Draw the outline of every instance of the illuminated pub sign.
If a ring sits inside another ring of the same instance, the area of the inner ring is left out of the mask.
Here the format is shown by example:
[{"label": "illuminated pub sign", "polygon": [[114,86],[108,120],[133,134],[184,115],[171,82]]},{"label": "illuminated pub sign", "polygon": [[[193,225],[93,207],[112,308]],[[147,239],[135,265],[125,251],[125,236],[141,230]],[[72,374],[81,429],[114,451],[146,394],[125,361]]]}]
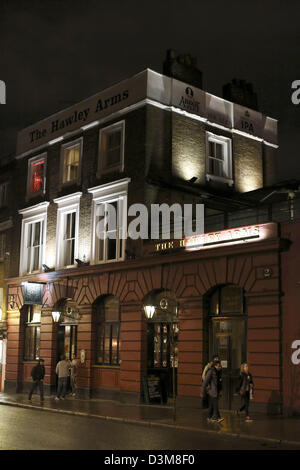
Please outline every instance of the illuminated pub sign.
[{"label": "illuminated pub sign", "polygon": [[277,237],[277,223],[266,223],[234,228],[218,231],[210,232],[198,235],[195,235],[181,239],[163,240],[149,247],[149,246],[145,248],[145,254],[176,250],[184,250],[189,251],[206,249],[238,244],[242,244],[260,241]]},{"label": "illuminated pub sign", "polygon": [[43,284],[40,283],[26,282],[23,284],[24,290],[24,304],[31,305],[42,305],[43,291]]}]

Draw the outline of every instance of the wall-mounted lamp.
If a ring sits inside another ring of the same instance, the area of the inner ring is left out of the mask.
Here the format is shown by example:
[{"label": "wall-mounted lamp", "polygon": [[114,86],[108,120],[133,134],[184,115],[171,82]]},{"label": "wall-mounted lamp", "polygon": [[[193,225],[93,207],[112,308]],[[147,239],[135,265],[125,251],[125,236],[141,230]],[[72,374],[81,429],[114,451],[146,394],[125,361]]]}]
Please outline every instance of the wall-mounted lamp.
[{"label": "wall-mounted lamp", "polygon": [[188,182],[192,184],[195,183],[198,178],[199,177],[195,177],[195,176],[191,178]]},{"label": "wall-mounted lamp", "polygon": [[147,319],[152,319],[154,315],[155,311],[155,306],[151,305],[147,305],[145,306],[144,307],[144,311]]},{"label": "wall-mounted lamp", "polygon": [[48,272],[52,269],[50,268],[46,265],[46,264],[42,264],[42,269],[43,267],[44,272]]},{"label": "wall-mounted lamp", "polygon": [[52,316],[54,323],[58,323],[60,318],[60,314],[61,315],[59,311],[52,311]]}]

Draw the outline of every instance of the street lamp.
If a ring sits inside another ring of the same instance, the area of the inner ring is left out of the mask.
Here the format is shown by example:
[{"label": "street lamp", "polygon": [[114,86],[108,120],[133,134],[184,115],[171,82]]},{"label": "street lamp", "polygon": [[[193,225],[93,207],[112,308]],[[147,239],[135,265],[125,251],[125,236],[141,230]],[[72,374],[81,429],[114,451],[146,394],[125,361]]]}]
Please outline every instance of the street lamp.
[{"label": "street lamp", "polygon": [[52,311],[52,316],[54,323],[58,323],[60,318],[60,312],[58,311]]}]

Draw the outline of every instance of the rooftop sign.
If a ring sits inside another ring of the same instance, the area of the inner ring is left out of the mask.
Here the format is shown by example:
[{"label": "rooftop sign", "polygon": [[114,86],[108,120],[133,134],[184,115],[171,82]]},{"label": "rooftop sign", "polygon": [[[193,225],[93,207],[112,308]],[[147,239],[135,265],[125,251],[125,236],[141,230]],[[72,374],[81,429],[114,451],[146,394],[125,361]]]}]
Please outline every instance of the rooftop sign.
[{"label": "rooftop sign", "polygon": [[232,103],[172,78],[167,77],[148,69],[136,75],[88,98],[35,124],[24,129],[18,133],[17,148],[17,156],[21,155],[49,143],[53,143],[61,139],[66,135],[82,128],[87,129],[89,124],[96,122],[114,113],[147,99],[157,102],[168,107],[172,107],[197,116],[204,121],[232,129],[264,139],[273,144],[277,144],[277,121],[267,117],[257,112]]}]

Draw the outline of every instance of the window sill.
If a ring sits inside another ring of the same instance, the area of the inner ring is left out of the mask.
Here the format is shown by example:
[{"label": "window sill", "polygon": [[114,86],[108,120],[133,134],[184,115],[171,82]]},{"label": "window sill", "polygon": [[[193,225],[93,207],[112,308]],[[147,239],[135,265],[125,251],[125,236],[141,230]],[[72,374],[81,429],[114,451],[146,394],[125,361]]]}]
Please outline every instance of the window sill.
[{"label": "window sill", "polygon": [[120,364],[119,366],[107,365],[105,365],[95,364],[91,366],[94,368],[110,369],[115,369],[119,370],[120,368]]},{"label": "window sill", "polygon": [[213,180],[214,181],[220,182],[226,184],[230,185],[228,186],[233,186],[234,182],[232,179],[218,176],[209,174],[206,174],[206,177],[207,181]]}]

